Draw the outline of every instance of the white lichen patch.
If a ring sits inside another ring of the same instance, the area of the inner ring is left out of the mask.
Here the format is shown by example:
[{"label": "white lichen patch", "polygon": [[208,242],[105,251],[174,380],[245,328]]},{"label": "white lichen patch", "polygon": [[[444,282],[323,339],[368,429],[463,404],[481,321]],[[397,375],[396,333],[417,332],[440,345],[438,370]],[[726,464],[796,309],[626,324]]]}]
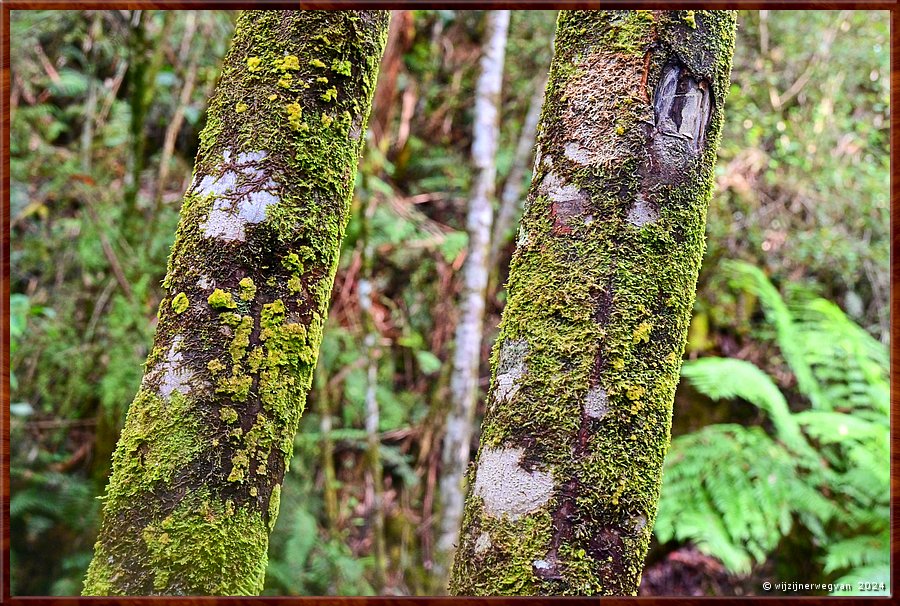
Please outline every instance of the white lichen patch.
[{"label": "white lichen patch", "polygon": [[182,365],[183,356],[180,350],[183,339],[181,336],[175,336],[165,357],[148,376],[158,377],[158,389],[161,396],[167,399],[176,391],[182,394],[186,394],[191,390],[190,382],[194,375],[189,369]]},{"label": "white lichen patch", "polygon": [[659,219],[659,213],[657,209],[646,201],[639,193],[634,203],[627,216],[627,221],[631,224],[637,227],[641,227],[647,224],[655,222]]},{"label": "white lichen patch", "polygon": [[480,455],[473,492],[483,499],[485,514],[495,517],[507,516],[512,520],[518,519],[523,515],[536,510],[548,502],[552,496],[554,485],[551,473],[538,471],[527,471],[519,465],[524,451],[520,448],[502,448],[496,449],[484,447]]},{"label": "white lichen patch", "polygon": [[210,278],[204,274],[201,274],[197,282],[197,287],[203,290],[206,290],[214,286],[214,282]]},{"label": "white lichen patch", "polygon": [[245,228],[246,224],[258,224],[265,220],[267,207],[279,202],[280,198],[276,194],[281,186],[268,175],[262,165],[267,156],[264,151],[240,153],[235,161],[231,161],[231,152],[227,149],[223,154],[222,172],[216,175],[205,175],[197,184],[196,179],[192,191],[200,197],[213,196],[213,204],[207,219],[200,226],[205,236],[230,241],[242,241],[246,239]]},{"label": "white lichen patch", "polygon": [[605,417],[609,410],[607,392],[603,388],[598,386],[590,389],[585,397],[584,406],[584,411],[585,415],[591,418],[599,420]]},{"label": "white lichen patch", "polygon": [[485,552],[491,547],[492,543],[489,534],[486,532],[482,532],[477,538],[474,546],[474,550],[475,554],[480,554]]},{"label": "white lichen patch", "polygon": [[633,525],[634,532],[637,534],[641,533],[646,526],[647,522],[646,518],[643,515],[639,514],[631,518]]},{"label": "white lichen patch", "polygon": [[[597,103],[598,93],[607,99],[640,101],[635,92],[642,90],[643,56],[597,51],[582,56],[573,75],[565,82],[564,97],[568,100],[561,115],[565,131],[562,135],[565,141],[564,154],[570,161],[582,166],[604,166],[617,163],[632,153],[622,139],[621,133],[628,124],[621,123],[624,113],[614,103]],[[639,115],[634,118],[652,120],[652,107],[642,108],[643,103],[630,105],[638,111],[646,110],[644,115]]]},{"label": "white lichen patch", "polygon": [[566,202],[575,201],[585,203],[589,200],[588,195],[578,187],[565,184],[561,178],[550,170],[546,175],[542,181],[540,187],[540,192],[547,196],[552,202]]},{"label": "white lichen patch", "polygon": [[546,570],[551,568],[551,564],[545,560],[540,559],[533,561],[533,567],[538,570]]},{"label": "white lichen patch", "polygon": [[494,389],[495,401],[508,401],[517,394],[519,387],[519,381],[526,371],[525,358],[528,350],[527,341],[520,339],[518,340],[506,340],[501,344],[496,379],[496,384]]},{"label": "white lichen patch", "polygon": [[564,148],[564,155],[569,159],[577,164],[586,165],[590,163],[593,157],[590,150],[575,142],[567,142]]}]

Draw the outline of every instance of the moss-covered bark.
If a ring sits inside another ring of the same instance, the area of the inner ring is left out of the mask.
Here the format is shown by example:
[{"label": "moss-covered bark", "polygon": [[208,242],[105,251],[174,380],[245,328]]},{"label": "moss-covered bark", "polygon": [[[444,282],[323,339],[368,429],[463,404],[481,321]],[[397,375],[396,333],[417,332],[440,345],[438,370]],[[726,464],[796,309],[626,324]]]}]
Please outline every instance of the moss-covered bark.
[{"label": "moss-covered bark", "polygon": [[314,369],[336,267],[388,21],[387,11],[248,11],[241,14],[208,115],[191,187],[186,194],[164,285],[167,294],[159,308],[159,324],[141,387],[132,405],[113,459],[113,470],[104,500],[103,523],[85,583],[84,595],[252,595],[261,592],[267,558],[268,537],[277,516],[281,482],[291,458],[294,437]]},{"label": "moss-covered bark", "polygon": [[735,17],[732,11],[561,11],[554,56],[540,124],[534,176],[510,270],[507,302],[493,356],[492,380],[478,458],[472,468],[462,533],[450,583],[454,594],[636,594],[654,520],[664,456],[668,446],[672,407],[704,244],[705,221],[733,49]]}]

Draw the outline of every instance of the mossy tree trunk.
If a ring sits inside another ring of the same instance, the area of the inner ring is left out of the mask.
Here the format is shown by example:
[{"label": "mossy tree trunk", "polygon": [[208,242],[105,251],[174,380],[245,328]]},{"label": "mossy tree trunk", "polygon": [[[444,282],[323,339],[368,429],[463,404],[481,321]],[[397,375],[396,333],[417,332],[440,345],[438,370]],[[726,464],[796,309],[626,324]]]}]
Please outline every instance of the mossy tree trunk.
[{"label": "mossy tree trunk", "polygon": [[636,594],[655,516],[663,462],[668,445],[673,401],[704,247],[704,230],[734,42],[734,11],[561,11],[558,21],[555,52],[538,137],[535,173],[520,228],[508,284],[508,298],[493,355],[493,371],[479,454],[471,473],[462,532],[451,581],[452,594]]},{"label": "mossy tree trunk", "polygon": [[85,582],[84,595],[252,595],[261,592],[266,567],[268,538],[277,516],[281,483],[291,458],[295,431],[305,404],[321,338],[388,22],[387,11],[248,11],[241,14],[209,111],[191,186],[186,193],[166,278],[154,346],[113,458],[113,470],[104,500],[102,526]]}]

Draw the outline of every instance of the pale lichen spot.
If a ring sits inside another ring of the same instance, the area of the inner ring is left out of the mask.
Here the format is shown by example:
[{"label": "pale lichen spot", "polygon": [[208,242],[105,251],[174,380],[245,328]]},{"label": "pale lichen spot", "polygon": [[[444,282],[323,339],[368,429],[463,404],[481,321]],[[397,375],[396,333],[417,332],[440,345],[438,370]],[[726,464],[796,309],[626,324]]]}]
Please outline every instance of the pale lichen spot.
[{"label": "pale lichen spot", "polygon": [[645,527],[647,523],[646,519],[643,515],[639,514],[631,518],[633,526],[634,532],[637,534],[641,533]]},{"label": "pale lichen spot", "polygon": [[491,547],[492,543],[489,534],[486,532],[482,532],[477,538],[474,547],[474,551],[477,555],[485,552]]},{"label": "pale lichen spot", "polygon": [[268,155],[263,151],[240,153],[235,161],[231,162],[231,152],[227,149],[223,154],[223,171],[216,175],[205,175],[193,188],[195,194],[201,197],[214,196],[213,205],[207,218],[200,226],[205,236],[230,241],[245,241],[245,228],[246,224],[258,224],[265,220],[267,207],[279,202],[280,198],[274,193],[280,190],[280,185],[268,175],[261,165]]},{"label": "pale lichen spot", "polygon": [[548,561],[541,559],[533,561],[532,566],[537,570],[547,570],[551,568],[551,564]]},{"label": "pale lichen spot", "polygon": [[641,227],[647,224],[655,222],[659,219],[659,213],[657,209],[649,203],[639,194],[634,204],[627,215],[627,221],[631,224],[637,227]]},{"label": "pale lichen spot", "polygon": [[564,155],[570,160],[581,165],[586,165],[590,164],[592,157],[591,151],[576,142],[567,142],[564,148]]},{"label": "pale lichen spot", "polygon": [[571,201],[588,202],[588,195],[578,187],[566,184],[559,176],[552,172],[548,172],[542,181],[540,188],[541,193],[547,195],[550,200],[556,202],[567,202]]},{"label": "pale lichen spot", "polygon": [[519,381],[526,371],[525,359],[528,349],[527,341],[520,339],[518,340],[506,340],[501,343],[496,380],[496,384],[494,389],[495,401],[507,401],[515,396],[519,388]]},{"label": "pale lichen spot", "polygon": [[527,231],[524,227],[520,226],[517,236],[516,242],[516,246],[519,247],[525,246],[529,240]]},{"label": "pale lichen spot", "polygon": [[208,276],[204,274],[200,274],[200,276],[197,282],[197,287],[202,290],[206,290],[212,287],[214,283]]},{"label": "pale lichen spot", "polygon": [[188,394],[191,388],[190,382],[193,377],[193,373],[182,365],[183,356],[180,350],[184,338],[178,335],[173,338],[172,343],[163,360],[148,376],[159,376],[159,392],[161,396],[167,399],[176,391],[182,394]]},{"label": "pale lichen spot", "polygon": [[603,418],[609,412],[608,397],[606,390],[598,386],[589,390],[585,398],[584,405],[584,411],[585,415],[591,418],[599,420]]},{"label": "pale lichen spot", "polygon": [[528,513],[534,511],[548,502],[553,495],[554,483],[551,473],[538,471],[528,471],[519,465],[524,451],[520,448],[501,448],[497,449],[486,447],[481,452],[477,470],[473,493],[483,499],[485,513],[493,517],[508,516],[510,520],[515,520]]}]

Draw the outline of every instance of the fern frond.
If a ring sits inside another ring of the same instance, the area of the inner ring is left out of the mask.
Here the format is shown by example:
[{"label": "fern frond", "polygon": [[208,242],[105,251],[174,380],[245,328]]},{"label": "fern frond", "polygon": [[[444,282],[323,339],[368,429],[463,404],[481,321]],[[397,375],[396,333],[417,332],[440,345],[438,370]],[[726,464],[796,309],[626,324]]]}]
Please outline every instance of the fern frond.
[{"label": "fern frond", "polygon": [[800,391],[818,408],[827,408],[827,404],[806,357],[807,352],[789,309],[777,290],[762,270],[748,263],[734,260],[727,260],[722,263],[723,272],[727,275],[732,286],[754,294],[759,300],[768,321],[775,327],[777,343],[785,359],[796,376]]},{"label": "fern frond", "polygon": [[795,516],[813,518],[823,527],[838,511],[818,490],[819,477],[797,473],[796,456],[757,427],[748,428],[733,424],[711,426],[673,440],[664,472],[662,493],[655,529],[658,538],[662,543],[670,540],[691,541],[703,552],[718,558],[731,572],[744,573],[774,550],[782,537],[790,532]]},{"label": "fern frond", "polygon": [[713,399],[723,399],[740,398],[756,406],[768,414],[776,428],[779,439],[795,453],[814,461],[817,457],[815,452],[804,437],[797,422],[792,415],[785,399],[770,377],[752,363],[737,359],[709,357],[684,362],[681,373],[699,392]]}]

